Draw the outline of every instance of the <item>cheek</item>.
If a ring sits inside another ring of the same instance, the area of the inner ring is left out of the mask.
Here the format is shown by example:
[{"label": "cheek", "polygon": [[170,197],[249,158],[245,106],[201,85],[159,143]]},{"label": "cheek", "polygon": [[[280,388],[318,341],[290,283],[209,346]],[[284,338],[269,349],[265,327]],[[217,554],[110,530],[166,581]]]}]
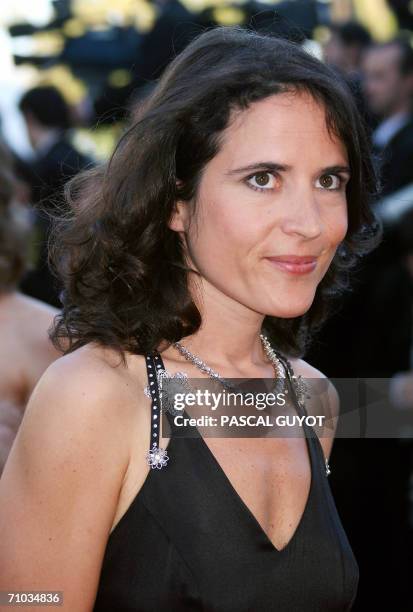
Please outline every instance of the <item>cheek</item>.
[{"label": "cheek", "polygon": [[211,274],[215,277],[217,273],[220,277],[228,268],[232,268],[235,261],[240,258],[240,251],[243,239],[239,218],[233,214],[230,206],[222,206],[222,202],[213,199],[212,195],[205,201],[199,202],[199,213],[189,234],[189,248],[191,257],[199,271],[206,277],[210,278]]},{"label": "cheek", "polygon": [[200,200],[199,213],[197,220],[197,232],[193,238],[194,248],[209,249],[210,255],[227,253],[229,258],[233,259],[239,257],[241,249],[245,255],[249,245],[253,246],[258,241],[261,223],[258,215],[252,209],[251,205],[237,197],[231,190],[226,189],[222,185],[220,191],[214,193],[210,190],[207,198]]},{"label": "cheek", "polygon": [[332,246],[337,246],[345,237],[347,233],[348,227],[348,223],[347,202],[343,202],[343,205],[339,208],[332,211],[327,220],[327,232],[329,240]]}]

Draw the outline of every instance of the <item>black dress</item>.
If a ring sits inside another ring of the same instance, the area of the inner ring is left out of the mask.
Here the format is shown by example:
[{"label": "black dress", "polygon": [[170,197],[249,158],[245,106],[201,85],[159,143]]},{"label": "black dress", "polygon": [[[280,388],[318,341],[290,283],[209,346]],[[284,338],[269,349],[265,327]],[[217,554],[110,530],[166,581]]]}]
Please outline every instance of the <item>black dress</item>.
[{"label": "black dress", "polygon": [[[319,612],[350,610],[356,595],[359,576],[358,566],[339,518],[327,478],[323,450],[313,429],[304,424],[312,474],[309,496],[299,525],[286,546],[280,550],[275,547],[232,485],[197,429],[193,428],[195,437],[177,437],[172,417],[166,412],[171,426],[171,434],[167,449],[170,461],[161,469],[151,469],[141,489],[110,535],[106,548],[93,612],[170,612],[188,610],[201,610],[208,612]],[[159,414],[159,390],[154,368],[164,368],[160,354],[156,352],[146,358],[152,401],[153,417]],[[277,353],[287,370],[290,393],[293,387],[291,379],[293,372],[289,361]],[[154,418],[150,434],[151,443],[160,439]],[[306,414],[295,400],[298,413]]]}]

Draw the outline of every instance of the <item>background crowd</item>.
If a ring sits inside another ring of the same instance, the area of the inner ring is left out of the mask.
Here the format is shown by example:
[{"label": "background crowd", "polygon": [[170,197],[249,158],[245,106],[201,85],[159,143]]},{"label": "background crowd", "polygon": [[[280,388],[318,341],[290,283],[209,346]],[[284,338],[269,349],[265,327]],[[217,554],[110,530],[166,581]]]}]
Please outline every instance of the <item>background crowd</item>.
[{"label": "background crowd", "polygon": [[[43,0],[44,15],[31,15],[28,3],[6,0],[0,10],[0,65],[9,66],[9,75],[0,75],[0,428],[0,474],[22,418],[28,397],[48,364],[59,356],[48,340],[47,330],[61,305],[59,283],[49,268],[47,246],[52,218],[66,213],[61,195],[65,183],[80,170],[108,157],[129,116],[147,95],[171,58],[207,26],[236,24],[291,39],[309,48],[348,81],[367,126],[380,179],[380,198],[374,205],[383,224],[383,240],[377,249],[360,262],[352,280],[353,290],[334,305],[334,312],[303,357],[331,378],[388,378],[390,404],[413,414],[413,5],[403,0],[331,1],[298,0],[263,3],[252,1],[240,3],[168,0],[126,0],[114,2],[91,0]],[[360,566],[360,587],[354,610],[412,610],[413,602],[413,427],[407,437],[377,439],[361,435],[353,438],[337,437],[332,449],[330,482],[342,520]]]}]

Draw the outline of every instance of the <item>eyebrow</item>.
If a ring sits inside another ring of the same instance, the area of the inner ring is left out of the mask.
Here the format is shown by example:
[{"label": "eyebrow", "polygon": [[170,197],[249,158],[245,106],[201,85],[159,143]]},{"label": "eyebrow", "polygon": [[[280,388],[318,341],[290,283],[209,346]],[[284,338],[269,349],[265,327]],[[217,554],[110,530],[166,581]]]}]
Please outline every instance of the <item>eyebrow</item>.
[{"label": "eyebrow", "polygon": [[[232,176],[232,175],[241,174],[247,172],[251,172],[255,170],[264,170],[274,172],[279,172],[291,170],[292,166],[273,162],[257,162],[243,167],[233,169],[227,172],[227,175]],[[333,165],[322,168],[320,171],[322,173],[345,173],[351,176],[351,172],[349,166],[343,165]]]}]

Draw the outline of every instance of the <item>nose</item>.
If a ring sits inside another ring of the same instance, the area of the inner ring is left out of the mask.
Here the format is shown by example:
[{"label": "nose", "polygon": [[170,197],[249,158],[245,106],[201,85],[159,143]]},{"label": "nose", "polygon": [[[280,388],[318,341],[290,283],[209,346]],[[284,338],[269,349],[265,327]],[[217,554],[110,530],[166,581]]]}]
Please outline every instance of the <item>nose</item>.
[{"label": "nose", "polygon": [[290,235],[297,235],[308,240],[317,238],[323,231],[324,226],[317,195],[311,187],[304,186],[302,187],[293,189],[286,198],[282,207],[281,222],[281,228],[284,233]]}]

